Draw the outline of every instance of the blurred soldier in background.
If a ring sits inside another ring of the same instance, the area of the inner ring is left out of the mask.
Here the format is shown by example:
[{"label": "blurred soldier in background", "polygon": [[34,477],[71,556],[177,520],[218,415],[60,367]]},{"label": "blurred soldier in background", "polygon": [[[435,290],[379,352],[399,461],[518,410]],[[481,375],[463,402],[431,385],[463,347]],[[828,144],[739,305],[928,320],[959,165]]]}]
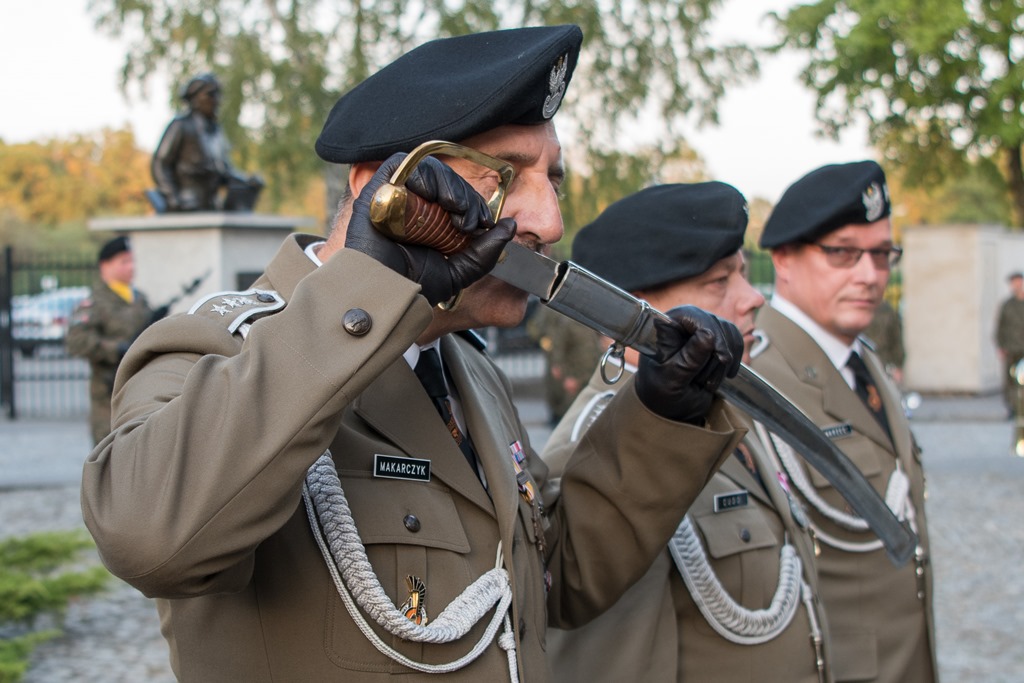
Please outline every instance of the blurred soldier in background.
[{"label": "blurred soldier in background", "polygon": [[588,380],[603,351],[598,334],[589,328],[545,306],[539,306],[527,323],[528,334],[541,348],[545,357],[545,390],[551,425],[556,425]]},{"label": "blurred soldier in background", "polygon": [[903,377],[903,368],[906,356],[903,340],[902,323],[900,314],[884,298],[876,309],[870,325],[862,334],[873,343],[876,352],[884,364],[886,369],[898,385],[902,385]]},{"label": "blurred soldier in background", "polygon": [[89,297],[83,300],[74,311],[66,339],[67,350],[71,354],[88,360],[91,372],[90,387],[90,427],[94,445],[110,432],[111,408],[110,404],[116,371],[121,360],[131,343],[154,318],[166,315],[166,309],[156,312],[150,308],[144,295],[132,287],[135,265],[128,238],[120,235],[101,246],[98,258],[98,274]]},{"label": "blurred soldier in background", "polygon": [[1008,278],[1012,295],[1001,304],[997,321],[996,340],[999,355],[1002,362],[1003,374],[1004,400],[1007,406],[1009,418],[1017,414],[1017,402],[1018,384],[1011,374],[1016,363],[1024,357],[1024,274],[1014,271]]}]

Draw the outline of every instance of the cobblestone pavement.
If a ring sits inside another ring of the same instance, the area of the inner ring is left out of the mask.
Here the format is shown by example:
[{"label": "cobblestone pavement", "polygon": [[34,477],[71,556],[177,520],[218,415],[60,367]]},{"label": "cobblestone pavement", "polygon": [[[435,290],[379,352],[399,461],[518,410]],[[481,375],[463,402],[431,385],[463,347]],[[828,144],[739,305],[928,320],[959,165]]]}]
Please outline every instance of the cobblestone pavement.
[{"label": "cobblestone pavement", "polygon": [[[1024,586],[1019,580],[1024,558],[1024,459],[1009,455],[1011,429],[995,399],[963,399],[940,402],[927,400],[914,417],[914,431],[925,452],[929,488],[928,511],[936,579],[936,607],[940,669],[944,683],[1018,683],[1024,680],[1024,649],[1018,645],[1024,629]],[[64,625],[64,635],[37,648],[25,683],[100,682],[104,683],[173,682],[153,603],[125,584],[115,581],[105,595],[77,602],[70,607]],[[0,422],[0,535],[7,536],[46,530],[83,528],[78,500],[78,477],[88,438],[82,425]],[[542,407],[527,401],[521,411],[537,445],[546,438]]]}]

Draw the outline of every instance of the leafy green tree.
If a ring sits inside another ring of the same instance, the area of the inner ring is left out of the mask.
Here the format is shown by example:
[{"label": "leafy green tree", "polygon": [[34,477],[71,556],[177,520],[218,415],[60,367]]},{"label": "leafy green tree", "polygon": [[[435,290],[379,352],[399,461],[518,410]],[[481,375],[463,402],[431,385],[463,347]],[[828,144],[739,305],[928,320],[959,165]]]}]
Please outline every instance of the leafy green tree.
[{"label": "leafy green tree", "polygon": [[952,0],[816,0],[774,15],[782,36],[779,46],[805,51],[811,59],[802,76],[805,84],[817,92],[817,115],[825,131],[833,135],[860,115],[868,118],[871,141],[883,151],[890,165],[904,168],[908,184],[931,185],[963,173],[966,164],[976,159],[993,159],[1003,171],[998,179],[1012,198],[1018,224],[1024,224],[1024,89],[1024,24],[1021,0],[989,0],[982,2]]},{"label": "leafy green tree", "polygon": [[[199,71],[214,70],[224,86],[222,120],[241,160],[238,165],[266,175],[271,204],[321,168],[311,147],[332,104],[344,92],[389,61],[427,39],[483,30],[540,24],[577,23],[585,33],[584,50],[564,109],[571,113],[583,147],[603,153],[620,152],[624,132],[641,128],[657,141],[681,138],[681,123],[688,117],[714,123],[719,100],[728,83],[757,72],[753,50],[740,44],[716,44],[709,35],[709,25],[722,0],[508,0],[498,13],[497,3],[474,0],[424,0],[410,3],[397,0],[273,0],[267,3],[242,0],[90,0],[90,10],[101,30],[133,39],[124,62],[122,85],[145,82],[154,71],[162,70],[184,81]],[[605,163],[599,153],[585,173],[602,173]],[[660,153],[669,154],[676,148],[673,141]],[[589,157],[570,160],[585,167]]]},{"label": "leafy green tree", "polygon": [[654,183],[667,182],[695,182],[706,178],[705,162],[683,142],[667,152],[659,146],[650,146],[630,152],[594,150],[590,155],[587,173],[578,173],[570,166],[563,186],[560,203],[567,236],[555,247],[561,256],[568,258],[572,239],[577,231],[597,217],[609,204]]}]

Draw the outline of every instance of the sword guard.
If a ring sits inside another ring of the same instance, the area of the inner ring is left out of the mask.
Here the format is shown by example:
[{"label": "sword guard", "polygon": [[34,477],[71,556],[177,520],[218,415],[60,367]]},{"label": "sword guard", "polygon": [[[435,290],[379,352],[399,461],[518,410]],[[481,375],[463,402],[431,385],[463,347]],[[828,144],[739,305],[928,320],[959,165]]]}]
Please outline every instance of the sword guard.
[{"label": "sword guard", "polygon": [[499,184],[487,203],[494,221],[499,219],[509,186],[515,174],[513,165],[473,149],[445,141],[429,141],[418,146],[404,159],[387,183],[376,191],[370,203],[370,221],[376,229],[397,242],[430,247],[447,256],[462,251],[468,244],[471,237],[455,228],[448,213],[439,206],[408,191],[405,186],[407,179],[424,158],[432,154],[440,154],[464,159],[493,170],[499,174]]}]

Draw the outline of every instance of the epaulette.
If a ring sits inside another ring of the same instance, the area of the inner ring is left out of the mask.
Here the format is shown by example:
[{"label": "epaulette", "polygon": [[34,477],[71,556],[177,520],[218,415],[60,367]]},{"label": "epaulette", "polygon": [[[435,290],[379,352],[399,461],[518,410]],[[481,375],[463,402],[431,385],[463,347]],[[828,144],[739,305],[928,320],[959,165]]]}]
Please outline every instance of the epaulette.
[{"label": "epaulette", "polygon": [[245,291],[228,291],[211,294],[197,301],[188,311],[188,315],[201,315],[226,322],[228,331],[233,334],[243,325],[251,323],[257,319],[284,309],[286,302],[275,290],[251,289]]},{"label": "epaulette", "polygon": [[863,345],[873,352],[877,352],[877,348],[875,342],[869,338],[863,335],[859,335],[857,338],[860,342]]},{"label": "epaulette", "polygon": [[768,336],[762,329],[754,329],[752,335],[754,338],[754,342],[750,351],[750,355],[751,359],[755,358],[765,351],[770,345],[770,341]]},{"label": "epaulette", "polygon": [[480,334],[473,330],[469,329],[470,330],[461,330],[455,333],[470,343],[477,350],[482,353],[486,353],[487,346],[487,342]]}]

